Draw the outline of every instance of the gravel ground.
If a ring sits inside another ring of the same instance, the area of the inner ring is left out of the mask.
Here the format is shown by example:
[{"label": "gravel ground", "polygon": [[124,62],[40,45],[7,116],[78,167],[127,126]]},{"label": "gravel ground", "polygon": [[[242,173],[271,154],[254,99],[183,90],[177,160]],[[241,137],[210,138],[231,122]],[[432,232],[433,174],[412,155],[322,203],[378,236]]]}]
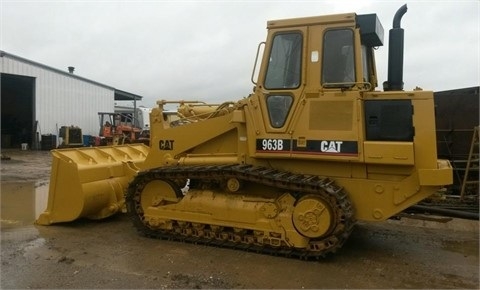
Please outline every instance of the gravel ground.
[{"label": "gravel ground", "polygon": [[343,248],[335,254],[319,261],[304,261],[219,248],[145,238],[137,234],[125,215],[118,215],[100,222],[81,220],[66,224],[47,226],[32,225],[35,218],[43,210],[48,189],[51,158],[47,151],[2,151],[12,159],[1,162],[1,273],[0,285],[2,289],[51,288],[121,288],[126,289],[163,288],[285,288],[440,288],[479,289],[479,244],[478,221],[455,219],[441,219],[429,221],[407,218],[379,223],[359,224]]}]

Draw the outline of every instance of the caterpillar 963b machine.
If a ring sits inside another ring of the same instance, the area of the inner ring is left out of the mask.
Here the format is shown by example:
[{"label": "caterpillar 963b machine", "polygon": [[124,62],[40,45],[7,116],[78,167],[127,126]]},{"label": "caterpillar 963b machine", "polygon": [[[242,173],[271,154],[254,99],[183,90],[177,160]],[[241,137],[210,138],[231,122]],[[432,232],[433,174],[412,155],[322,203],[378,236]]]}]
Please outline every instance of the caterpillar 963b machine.
[{"label": "caterpillar 963b machine", "polygon": [[378,81],[375,67],[374,50],[383,44],[383,29],[376,14],[358,15],[354,13],[272,21],[267,24],[268,33],[260,63],[253,93],[239,101],[212,106],[183,101],[178,102],[181,119],[171,123],[165,117],[166,101],[159,101],[150,114],[151,140],[149,148],[140,144],[92,148],[54,150],[48,207],[36,222],[43,225],[71,221],[78,218],[103,219],[123,210],[128,213],[137,229],[148,236],[223,246],[298,257],[319,257],[336,251],[345,242],[357,221],[383,221],[426,198],[452,182],[452,168],[447,160],[437,160],[433,93],[418,88],[412,91],[403,91],[403,30],[400,26],[401,19],[407,9],[405,4],[396,12],[390,32],[388,80],[383,84],[384,91],[375,90]]}]

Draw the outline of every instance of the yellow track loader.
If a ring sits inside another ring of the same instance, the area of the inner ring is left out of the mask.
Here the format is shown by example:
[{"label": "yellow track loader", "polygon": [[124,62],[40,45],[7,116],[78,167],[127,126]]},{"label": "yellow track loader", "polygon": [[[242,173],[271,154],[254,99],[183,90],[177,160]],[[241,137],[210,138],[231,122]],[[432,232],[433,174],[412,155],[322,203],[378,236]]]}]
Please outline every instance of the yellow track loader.
[{"label": "yellow track loader", "polygon": [[179,120],[171,121],[165,115],[166,101],[159,101],[150,114],[151,140],[149,148],[140,144],[98,148],[54,150],[48,207],[36,222],[42,225],[71,221],[80,218],[101,219],[125,210],[137,229],[146,236],[193,242],[304,258],[321,257],[340,248],[347,239],[357,221],[383,221],[426,198],[452,182],[452,169],[448,160],[437,160],[433,92],[419,89],[408,91],[403,90],[403,31],[399,22],[408,9],[404,4],[395,15],[390,33],[388,79],[383,85],[383,91],[376,90],[378,81],[375,65],[374,50],[383,45],[383,28],[375,14],[359,15],[354,13],[268,21],[268,38],[259,45],[259,52],[263,46],[263,57],[256,56],[260,67],[253,72],[254,92],[240,101],[213,105],[178,100]]}]

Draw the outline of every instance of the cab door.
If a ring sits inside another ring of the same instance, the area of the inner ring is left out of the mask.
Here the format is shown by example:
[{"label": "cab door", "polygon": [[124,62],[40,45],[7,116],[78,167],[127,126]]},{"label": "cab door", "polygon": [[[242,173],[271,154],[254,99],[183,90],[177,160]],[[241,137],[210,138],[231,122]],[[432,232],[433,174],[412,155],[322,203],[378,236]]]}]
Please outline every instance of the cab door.
[{"label": "cab door", "polygon": [[292,132],[291,136],[292,140],[291,156],[303,159],[348,160],[360,160],[359,147],[359,131],[358,114],[360,103],[360,93],[357,87],[360,70],[356,64],[358,60],[356,45],[358,35],[354,28],[344,24],[330,26],[320,25],[309,27],[308,38],[308,46],[306,54],[306,87],[304,93],[295,110],[295,115],[288,131]]},{"label": "cab door", "polygon": [[291,134],[288,130],[291,126],[295,109],[304,92],[306,79],[305,70],[305,47],[308,35],[306,27],[296,27],[289,30],[281,29],[271,30],[267,39],[267,45],[255,94],[250,100],[255,133],[254,156],[259,157],[280,158],[289,157],[292,146]]}]

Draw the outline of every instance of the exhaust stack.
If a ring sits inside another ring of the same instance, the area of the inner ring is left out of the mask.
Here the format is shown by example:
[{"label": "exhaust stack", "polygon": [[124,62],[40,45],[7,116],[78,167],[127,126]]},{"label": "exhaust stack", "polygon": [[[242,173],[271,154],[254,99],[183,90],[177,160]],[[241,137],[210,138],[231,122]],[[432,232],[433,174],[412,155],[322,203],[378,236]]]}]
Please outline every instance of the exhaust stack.
[{"label": "exhaust stack", "polygon": [[400,26],[402,17],[407,11],[407,5],[405,4],[397,10],[393,20],[393,26],[389,33],[389,45],[388,68],[388,79],[383,85],[385,91],[394,91],[403,90],[403,73],[404,31]]}]

